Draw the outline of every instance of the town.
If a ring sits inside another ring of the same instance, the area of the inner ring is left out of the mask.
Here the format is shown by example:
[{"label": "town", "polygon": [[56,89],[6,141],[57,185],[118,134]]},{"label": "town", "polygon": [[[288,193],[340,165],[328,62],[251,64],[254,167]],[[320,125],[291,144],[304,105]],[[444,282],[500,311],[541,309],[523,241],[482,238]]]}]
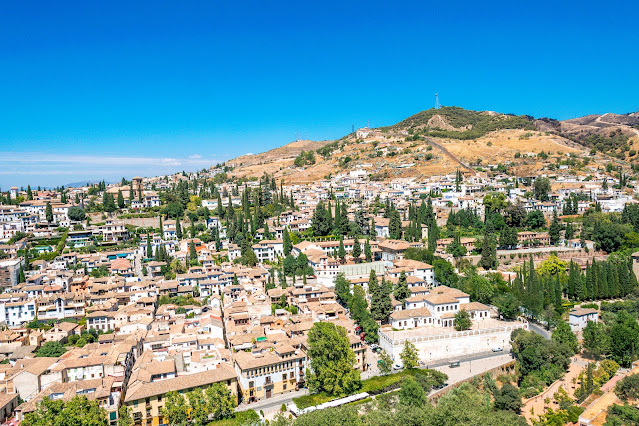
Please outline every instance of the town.
[{"label": "town", "polygon": [[[0,359],[0,422],[31,425],[48,414],[76,410],[112,425],[206,424],[222,420],[292,422],[297,418],[394,397],[436,400],[454,390],[502,385],[493,392],[498,411],[482,414],[510,424],[526,420],[540,424],[601,424],[601,418],[624,415],[624,401],[638,394],[639,326],[638,322],[639,212],[634,179],[594,165],[587,177],[565,168],[523,178],[496,169],[471,172],[460,168],[443,175],[374,180],[365,167],[354,167],[311,183],[288,183],[267,173],[255,178],[234,178],[230,162],[199,171],[58,188],[12,188],[0,194]],[[375,138],[375,129],[358,129],[358,138]]]}]

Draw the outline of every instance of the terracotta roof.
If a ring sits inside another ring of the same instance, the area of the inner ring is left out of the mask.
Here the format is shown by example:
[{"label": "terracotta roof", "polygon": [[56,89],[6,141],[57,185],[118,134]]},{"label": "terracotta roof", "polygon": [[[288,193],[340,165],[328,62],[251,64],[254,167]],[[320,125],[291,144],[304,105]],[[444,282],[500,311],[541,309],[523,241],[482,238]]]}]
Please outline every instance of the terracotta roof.
[{"label": "terracotta roof", "polygon": [[229,366],[223,365],[218,368],[189,375],[179,376],[175,378],[160,380],[155,382],[145,383],[136,382],[130,385],[125,398],[125,402],[138,400],[157,395],[162,395],[170,391],[178,391],[191,388],[209,385],[227,380],[236,379],[236,372]]}]

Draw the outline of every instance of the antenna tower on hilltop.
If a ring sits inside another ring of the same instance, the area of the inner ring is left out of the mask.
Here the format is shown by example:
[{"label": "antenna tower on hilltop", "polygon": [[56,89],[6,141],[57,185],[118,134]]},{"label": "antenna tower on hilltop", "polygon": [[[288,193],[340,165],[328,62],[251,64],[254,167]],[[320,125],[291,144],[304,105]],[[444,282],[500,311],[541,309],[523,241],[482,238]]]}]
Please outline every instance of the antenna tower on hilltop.
[{"label": "antenna tower on hilltop", "polygon": [[436,93],[435,96],[436,100],[435,105],[435,109],[440,109],[441,106],[439,102],[438,93]]}]

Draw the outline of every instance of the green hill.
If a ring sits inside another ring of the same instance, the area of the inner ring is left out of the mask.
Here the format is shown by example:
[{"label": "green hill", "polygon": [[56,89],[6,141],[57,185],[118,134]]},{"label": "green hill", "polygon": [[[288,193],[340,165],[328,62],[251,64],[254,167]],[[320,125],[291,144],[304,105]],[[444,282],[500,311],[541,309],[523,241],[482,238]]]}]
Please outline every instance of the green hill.
[{"label": "green hill", "polygon": [[394,125],[381,129],[389,131],[407,130],[409,134],[467,140],[481,137],[492,131],[504,129],[513,129],[536,130],[533,117],[527,116],[520,116],[468,110],[458,107],[443,107],[439,109],[431,109],[420,112]]}]

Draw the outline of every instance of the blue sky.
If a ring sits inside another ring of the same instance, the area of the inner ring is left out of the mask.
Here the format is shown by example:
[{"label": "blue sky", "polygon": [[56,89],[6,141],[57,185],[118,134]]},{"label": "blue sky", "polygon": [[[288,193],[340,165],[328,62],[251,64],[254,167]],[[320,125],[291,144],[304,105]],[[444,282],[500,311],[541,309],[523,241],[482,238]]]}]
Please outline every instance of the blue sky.
[{"label": "blue sky", "polygon": [[639,105],[638,5],[634,2],[428,2],[325,2],[215,2],[5,2],[0,10],[0,186],[5,190],[12,185],[57,185],[80,180],[142,176],[202,168],[248,152],[260,152],[292,141],[296,136],[318,140],[342,137],[354,126],[391,124],[434,104],[434,93],[439,91],[441,104],[563,119],[593,113],[636,111]]}]

